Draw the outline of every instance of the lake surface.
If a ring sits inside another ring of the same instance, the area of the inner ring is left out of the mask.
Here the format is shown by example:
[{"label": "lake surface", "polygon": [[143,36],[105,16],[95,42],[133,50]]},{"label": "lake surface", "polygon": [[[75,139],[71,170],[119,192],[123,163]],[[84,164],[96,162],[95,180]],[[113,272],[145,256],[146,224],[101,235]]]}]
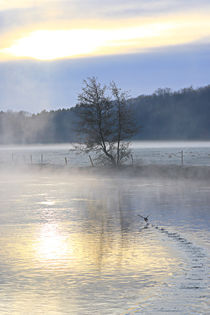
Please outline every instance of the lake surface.
[{"label": "lake surface", "polygon": [[[210,235],[210,181],[186,181],[158,180],[139,178],[114,177],[109,174],[105,177],[75,174],[55,173],[45,171],[23,172],[13,170],[13,172],[1,171],[0,188],[0,314],[105,314],[208,314],[210,307],[209,277]],[[137,215],[149,215],[149,226]]]},{"label": "lake surface", "polygon": [[[181,165],[182,162],[181,157],[183,150],[183,161],[184,165],[210,165],[210,142],[133,142],[131,145],[134,165],[151,164],[172,164]],[[68,167],[88,166],[91,164],[87,154],[82,155],[75,152],[72,144],[60,144],[54,145],[50,145],[4,146],[0,146],[0,165],[18,165],[35,164],[39,163],[55,165],[64,165],[67,163]],[[126,164],[131,164],[132,162],[130,158]],[[93,154],[92,157],[94,159]]]}]

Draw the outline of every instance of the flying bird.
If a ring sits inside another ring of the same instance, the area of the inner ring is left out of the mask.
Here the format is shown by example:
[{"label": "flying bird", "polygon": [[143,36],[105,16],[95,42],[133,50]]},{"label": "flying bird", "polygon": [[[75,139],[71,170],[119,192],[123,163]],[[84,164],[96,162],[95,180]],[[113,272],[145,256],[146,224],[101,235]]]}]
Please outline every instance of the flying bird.
[{"label": "flying bird", "polygon": [[148,222],[148,219],[149,215],[145,217],[139,214],[137,215],[144,219],[145,222]]}]

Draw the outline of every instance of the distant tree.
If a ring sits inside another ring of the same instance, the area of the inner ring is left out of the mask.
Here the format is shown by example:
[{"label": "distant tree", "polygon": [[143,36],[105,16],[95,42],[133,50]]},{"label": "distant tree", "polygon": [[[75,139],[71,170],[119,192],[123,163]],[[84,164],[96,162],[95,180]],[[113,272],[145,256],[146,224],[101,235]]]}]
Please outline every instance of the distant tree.
[{"label": "distant tree", "polygon": [[171,95],[172,94],[172,90],[169,88],[158,88],[154,93],[155,95],[160,96]]},{"label": "distant tree", "polygon": [[[84,81],[84,87],[82,88],[82,92],[78,97],[79,102],[77,106],[77,114],[79,118],[76,127],[77,132],[80,136],[80,142],[77,148],[80,152],[95,152],[96,159],[101,163],[110,163],[114,166],[120,166],[130,155],[129,144],[128,140],[135,134],[136,128],[131,117],[131,109],[127,101],[127,94],[119,89],[114,82],[111,83],[109,89],[104,85],[102,85],[96,80],[95,76]],[[108,95],[108,90],[111,92]]]}]

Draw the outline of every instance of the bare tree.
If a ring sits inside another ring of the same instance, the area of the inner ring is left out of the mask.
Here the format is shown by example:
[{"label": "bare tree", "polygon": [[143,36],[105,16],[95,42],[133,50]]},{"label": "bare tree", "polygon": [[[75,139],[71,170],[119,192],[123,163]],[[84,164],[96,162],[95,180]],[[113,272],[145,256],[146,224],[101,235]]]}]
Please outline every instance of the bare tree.
[{"label": "bare tree", "polygon": [[128,100],[128,96],[127,92],[123,92],[121,89],[116,86],[115,82],[111,82],[110,86],[112,94],[114,98],[113,103],[114,101],[114,112],[115,110],[114,118],[115,116],[114,125],[115,132],[116,154],[116,164],[119,165],[125,160],[130,157],[131,152],[129,148],[129,144],[128,140],[137,132],[137,125],[134,118],[133,112],[130,107]]},{"label": "bare tree", "polygon": [[[77,124],[76,130],[80,137],[79,145],[76,147],[82,152],[87,152],[94,151],[97,160],[103,163],[109,162],[114,166],[119,166],[130,156],[129,143],[127,140],[133,136],[136,130],[134,123],[131,117],[131,110],[129,107],[127,100],[127,94],[119,89],[114,82],[111,83],[109,89],[104,85],[99,84],[94,76],[84,81],[84,87],[78,97],[79,102],[77,106],[77,113],[79,118]],[[108,90],[112,92],[108,94]]]}]

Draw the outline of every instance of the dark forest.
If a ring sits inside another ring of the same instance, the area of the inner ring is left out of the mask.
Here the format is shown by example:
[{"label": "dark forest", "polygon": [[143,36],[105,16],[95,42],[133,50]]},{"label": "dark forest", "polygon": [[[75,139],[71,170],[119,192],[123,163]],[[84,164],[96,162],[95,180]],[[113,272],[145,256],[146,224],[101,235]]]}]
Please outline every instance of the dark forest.
[{"label": "dark forest", "polygon": [[[130,98],[128,104],[135,114],[135,119],[140,127],[138,132],[135,136],[134,140],[210,140],[210,85],[196,89],[188,88],[173,92],[170,88],[159,89],[151,95],[141,95],[136,98]],[[77,117],[76,113],[80,108],[76,106],[68,109],[61,109],[54,111],[43,111],[37,114],[32,114],[24,112],[14,112],[10,111],[4,112],[0,112],[0,144],[22,144],[45,143],[59,143],[72,142],[76,141],[76,136],[74,130],[74,123]]]}]

